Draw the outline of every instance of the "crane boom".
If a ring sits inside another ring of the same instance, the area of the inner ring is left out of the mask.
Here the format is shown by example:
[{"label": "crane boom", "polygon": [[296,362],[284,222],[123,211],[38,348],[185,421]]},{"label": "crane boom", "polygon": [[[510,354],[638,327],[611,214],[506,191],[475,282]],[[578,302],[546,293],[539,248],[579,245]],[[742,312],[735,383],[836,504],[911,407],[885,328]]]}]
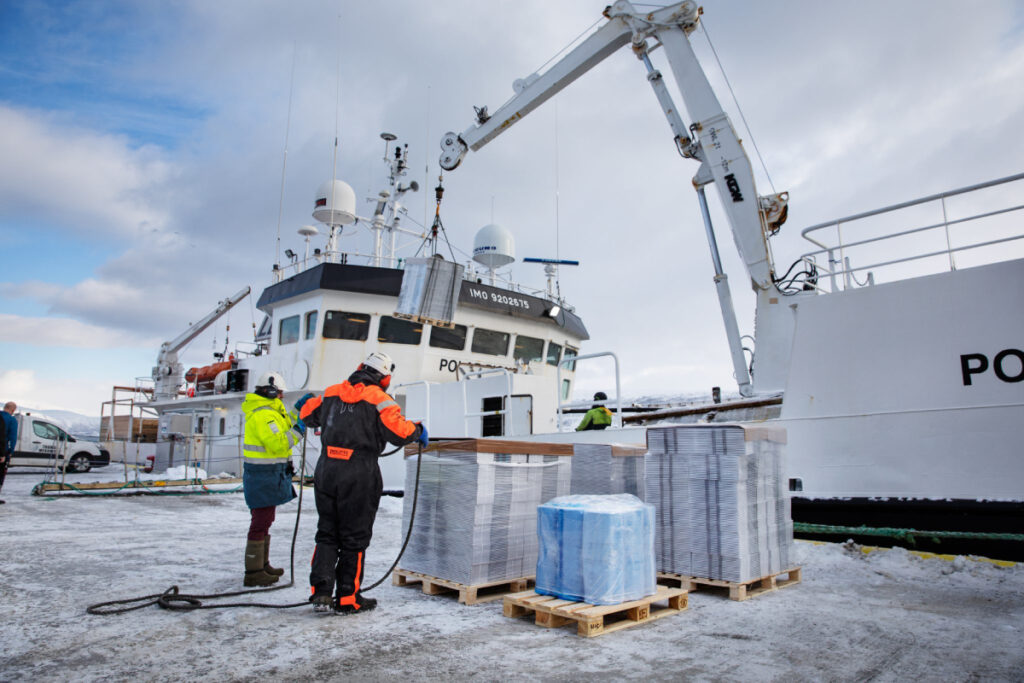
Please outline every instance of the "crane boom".
[{"label": "crane boom", "polygon": [[[515,96],[488,117],[486,108],[479,109],[476,123],[459,134],[448,132],[442,137],[440,166],[448,171],[456,168],[469,150],[478,150],[583,74],[627,43],[648,69],[648,79],[671,127],[676,145],[682,155],[702,162],[692,182],[702,203],[704,186],[714,183],[728,219],[736,247],[743,261],[755,292],[775,292],[774,271],[767,236],[785,220],[787,194],[758,197],[750,160],[696,57],[688,37],[697,27],[701,11],[693,0],[687,0],[650,12],[638,12],[628,0],[619,0],[603,12],[608,21],[544,72],[514,82]],[[725,274],[722,270],[708,211],[702,210],[715,266],[715,280],[730,347],[735,374],[742,395],[751,395],[752,387]],[[660,74],[650,63],[649,52],[659,47],[663,48],[692,123],[687,129],[673,103]],[[649,50],[648,40],[655,42]]]},{"label": "crane boom", "polygon": [[158,353],[157,364],[152,371],[152,377],[154,381],[154,400],[167,400],[175,398],[183,377],[184,368],[178,360],[178,352],[245,297],[249,295],[251,288],[247,286],[233,295],[219,302],[216,308],[198,321],[190,325],[184,332],[174,339],[163,343]]}]

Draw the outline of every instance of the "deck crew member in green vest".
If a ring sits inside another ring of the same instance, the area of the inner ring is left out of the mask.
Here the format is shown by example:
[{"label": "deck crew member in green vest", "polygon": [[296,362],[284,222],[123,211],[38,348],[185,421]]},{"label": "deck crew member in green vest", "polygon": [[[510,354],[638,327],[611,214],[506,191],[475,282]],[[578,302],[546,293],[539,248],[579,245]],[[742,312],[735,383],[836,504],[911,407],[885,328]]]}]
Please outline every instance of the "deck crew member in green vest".
[{"label": "deck crew member in green vest", "polygon": [[289,502],[296,496],[292,483],[294,468],[291,460],[292,448],[299,439],[297,415],[286,410],[281,398],[286,388],[282,375],[270,371],[259,378],[253,393],[248,393],[241,404],[245,420],[244,441],[243,485],[245,500],[252,514],[245,552],[244,586],[265,586],[276,583],[285,570],[269,565],[270,536],[268,531],[276,516],[276,506]]},{"label": "deck crew member in green vest", "polygon": [[591,409],[587,412],[579,425],[575,431],[598,430],[603,430],[610,426],[612,422],[612,413],[600,402],[607,401],[607,395],[603,392],[598,392],[594,394],[594,403]]}]

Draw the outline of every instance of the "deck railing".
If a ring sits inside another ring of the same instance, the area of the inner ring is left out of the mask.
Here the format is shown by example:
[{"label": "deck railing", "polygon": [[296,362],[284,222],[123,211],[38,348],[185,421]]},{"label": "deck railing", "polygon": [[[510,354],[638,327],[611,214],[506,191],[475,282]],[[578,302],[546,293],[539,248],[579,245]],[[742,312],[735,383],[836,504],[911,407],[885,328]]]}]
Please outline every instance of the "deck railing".
[{"label": "deck railing", "polygon": [[[1024,257],[1024,223],[1018,219],[1015,224],[1011,215],[1024,209],[1024,172],[984,183],[969,186],[810,226],[802,231],[802,236],[819,248],[803,255],[801,259],[809,271],[818,275],[805,281],[805,288],[813,287],[821,291],[835,291],[873,284],[879,270],[887,280],[895,280],[984,263]],[[857,273],[866,274],[858,280]]]}]

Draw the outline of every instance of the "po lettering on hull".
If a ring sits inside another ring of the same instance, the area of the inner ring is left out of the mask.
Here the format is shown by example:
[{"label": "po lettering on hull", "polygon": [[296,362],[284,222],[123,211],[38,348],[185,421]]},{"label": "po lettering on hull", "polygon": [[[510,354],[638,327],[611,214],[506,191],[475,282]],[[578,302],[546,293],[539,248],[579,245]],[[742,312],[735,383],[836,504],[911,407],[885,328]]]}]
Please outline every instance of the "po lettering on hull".
[{"label": "po lettering on hull", "polygon": [[972,386],[973,376],[985,373],[990,370],[1002,382],[1013,383],[1024,381],[1024,350],[1009,348],[999,352],[990,360],[987,355],[981,353],[961,354],[960,361],[963,385]]},{"label": "po lettering on hull", "polygon": [[459,366],[459,361],[455,359],[450,360],[441,358],[439,365],[439,371],[446,371],[454,373],[458,372]]}]

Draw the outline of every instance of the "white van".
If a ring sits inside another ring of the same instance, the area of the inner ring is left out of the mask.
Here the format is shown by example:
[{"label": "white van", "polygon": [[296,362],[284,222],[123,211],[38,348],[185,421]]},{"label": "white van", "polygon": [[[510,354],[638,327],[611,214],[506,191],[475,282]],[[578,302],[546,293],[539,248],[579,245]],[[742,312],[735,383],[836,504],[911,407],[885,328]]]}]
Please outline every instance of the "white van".
[{"label": "white van", "polygon": [[71,472],[87,472],[93,467],[109,465],[110,459],[109,451],[102,449],[95,443],[75,438],[49,420],[26,413],[14,415],[19,424],[16,444],[9,466],[28,466],[65,468]]}]

